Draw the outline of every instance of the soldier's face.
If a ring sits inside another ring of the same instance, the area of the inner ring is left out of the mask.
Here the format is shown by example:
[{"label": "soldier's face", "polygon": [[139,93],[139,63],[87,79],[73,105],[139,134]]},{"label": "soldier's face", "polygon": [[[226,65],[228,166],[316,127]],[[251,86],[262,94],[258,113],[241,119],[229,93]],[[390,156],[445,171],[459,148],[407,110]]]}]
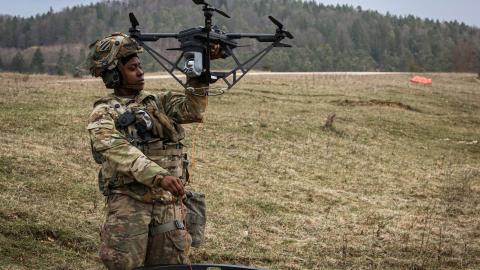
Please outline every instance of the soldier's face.
[{"label": "soldier's face", "polygon": [[124,81],[124,84],[128,86],[130,88],[134,88],[138,90],[143,90],[144,86],[144,73],[141,64],[140,59],[137,57],[132,57],[122,68],[122,73]]}]

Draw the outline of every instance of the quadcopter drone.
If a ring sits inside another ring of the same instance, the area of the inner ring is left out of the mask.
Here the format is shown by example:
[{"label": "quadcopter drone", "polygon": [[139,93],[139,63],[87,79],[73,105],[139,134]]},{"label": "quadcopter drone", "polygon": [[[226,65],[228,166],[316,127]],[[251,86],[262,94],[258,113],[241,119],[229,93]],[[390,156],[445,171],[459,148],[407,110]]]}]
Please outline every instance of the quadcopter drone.
[{"label": "quadcopter drone", "polygon": [[[214,7],[202,0],[192,0],[197,5],[203,5],[203,11],[205,19],[205,26],[192,28],[184,30],[178,33],[143,33],[138,29],[139,23],[134,14],[130,12],[129,17],[131,24],[131,28],[129,29],[130,37],[134,38],[171,76],[187,90],[191,90],[186,82],[183,81],[174,73],[178,71],[190,78],[196,78],[198,81],[207,86],[221,80],[227,85],[218,94],[222,94],[229,90],[237,83],[275,47],[290,47],[292,46],[281,42],[284,38],[294,39],[293,35],[289,32],[283,29],[283,25],[278,20],[271,16],[268,17],[277,27],[276,32],[272,34],[240,33],[224,33],[217,25],[213,25],[212,19],[215,12],[227,18],[231,18],[227,13]],[[241,47],[236,41],[243,38],[255,39],[259,42],[264,43],[271,43],[267,47],[255,54],[245,61],[241,62],[234,53],[234,48]],[[171,50],[181,51],[180,55],[174,63],[146,44],[146,42],[155,42],[161,39],[166,39],[173,38],[178,40],[180,44],[180,48],[166,49]],[[231,56],[237,65],[229,71],[225,72],[211,70],[211,49],[215,47],[220,47],[222,53],[221,58],[225,59]]]}]

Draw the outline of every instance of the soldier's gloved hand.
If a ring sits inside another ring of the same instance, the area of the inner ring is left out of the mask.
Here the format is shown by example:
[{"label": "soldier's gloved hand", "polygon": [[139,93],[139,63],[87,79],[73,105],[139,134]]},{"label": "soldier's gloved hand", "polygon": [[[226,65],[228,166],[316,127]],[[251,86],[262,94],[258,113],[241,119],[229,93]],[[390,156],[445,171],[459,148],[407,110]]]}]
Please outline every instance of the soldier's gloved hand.
[{"label": "soldier's gloved hand", "polygon": [[224,58],[224,53],[220,45],[221,44],[212,44],[210,48],[210,57],[212,60],[222,58]]},{"label": "soldier's gloved hand", "polygon": [[179,197],[183,197],[185,193],[185,191],[183,183],[178,177],[170,176],[158,176],[155,178],[161,178],[157,180],[159,180],[160,186],[161,188],[170,192],[175,196]]}]

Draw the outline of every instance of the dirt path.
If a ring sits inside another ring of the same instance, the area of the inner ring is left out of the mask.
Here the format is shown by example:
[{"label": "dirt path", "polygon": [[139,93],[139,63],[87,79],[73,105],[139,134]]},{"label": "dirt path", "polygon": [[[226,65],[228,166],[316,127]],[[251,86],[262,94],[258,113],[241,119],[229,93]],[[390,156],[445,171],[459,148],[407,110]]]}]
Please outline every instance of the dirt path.
[{"label": "dirt path", "polygon": [[[346,76],[344,75],[353,76],[367,76],[390,75],[400,75],[409,74],[411,73],[397,72],[251,72],[246,75],[249,76]],[[61,80],[57,82],[61,83],[82,82],[95,82],[101,80],[97,78],[88,78],[82,77],[84,78]],[[157,79],[174,79],[168,74],[159,74],[155,75],[148,75],[144,78],[148,80]]]}]

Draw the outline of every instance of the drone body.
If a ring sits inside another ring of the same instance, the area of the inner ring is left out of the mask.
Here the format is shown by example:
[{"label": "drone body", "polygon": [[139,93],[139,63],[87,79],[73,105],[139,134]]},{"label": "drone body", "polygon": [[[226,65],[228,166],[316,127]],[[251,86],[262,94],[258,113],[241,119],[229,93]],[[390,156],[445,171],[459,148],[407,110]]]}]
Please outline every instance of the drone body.
[{"label": "drone body", "polygon": [[[132,26],[129,31],[132,38],[136,39],[153,58],[174,78],[186,89],[190,89],[186,83],[173,73],[178,70],[189,78],[195,78],[205,85],[209,85],[221,79],[228,86],[219,94],[223,94],[225,90],[229,90],[249,71],[275,47],[292,47],[289,45],[280,42],[286,38],[293,39],[293,35],[289,32],[283,29],[283,25],[277,20],[271,16],[268,17],[277,27],[275,34],[237,33],[226,33],[220,30],[217,26],[212,24],[213,13],[217,13],[225,17],[230,18],[228,14],[210,5],[203,0],[192,0],[196,5],[202,5],[205,19],[205,26],[192,28],[184,30],[178,33],[142,33],[136,27],[140,25],[132,12],[129,15]],[[256,39],[259,42],[271,43],[268,46],[242,63],[233,52],[240,45],[235,41],[244,38]],[[146,42],[154,42],[165,38],[174,38],[178,40],[180,44],[179,48],[169,49],[181,51],[181,54],[174,63],[144,43]],[[210,69],[211,60],[211,48],[214,47],[220,47],[222,53],[221,58],[233,57],[237,67],[232,68],[229,72],[215,72]]]}]

